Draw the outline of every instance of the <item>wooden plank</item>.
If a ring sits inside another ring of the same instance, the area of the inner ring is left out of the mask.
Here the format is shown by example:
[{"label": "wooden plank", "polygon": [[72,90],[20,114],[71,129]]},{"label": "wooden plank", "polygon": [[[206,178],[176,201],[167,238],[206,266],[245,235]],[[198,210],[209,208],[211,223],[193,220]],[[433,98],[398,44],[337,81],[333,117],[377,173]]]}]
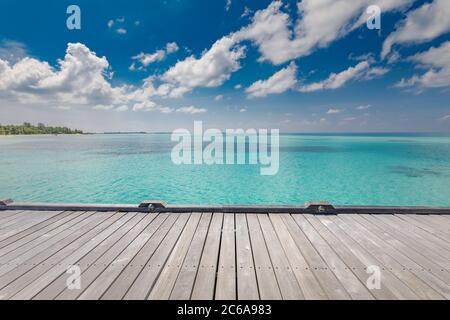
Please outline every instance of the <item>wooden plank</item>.
[{"label": "wooden plank", "polygon": [[292,268],[294,274],[306,299],[311,299],[318,300],[327,299],[326,293],[321,286],[296,244],[289,231],[282,219],[278,214],[270,214],[271,221],[286,255]]},{"label": "wooden plank", "polygon": [[[87,242],[92,243],[96,243],[95,236],[100,234],[112,224],[118,220],[124,217],[124,213],[117,213],[111,215],[105,220],[73,239],[58,250],[51,252],[51,254],[44,252],[47,256],[44,260],[39,255],[29,260],[28,264],[24,264],[17,267],[13,270],[0,278],[0,283],[3,284],[0,294],[2,299],[8,299],[25,287],[30,287],[29,283],[45,272],[51,267],[59,263],[66,257],[75,251],[81,246]],[[98,239],[102,239],[102,235],[98,236]],[[64,266],[66,268],[67,264]]]},{"label": "wooden plank", "polygon": [[[6,254],[0,258],[0,262],[4,264],[0,266],[0,276],[5,274],[18,266],[24,266],[28,260],[39,256],[43,261],[53,253],[62,248],[62,245],[69,244],[74,235],[81,235],[84,230],[89,230],[91,224],[99,223],[101,219],[105,219],[109,216],[97,215],[91,212],[87,212],[59,227],[33,241],[26,244]],[[68,240],[67,238],[71,236]]]},{"label": "wooden plank", "polygon": [[312,215],[305,215],[306,218],[319,234],[326,241],[348,268],[358,278],[361,283],[370,293],[374,298],[386,300],[396,299],[396,297],[386,286],[386,282],[382,282],[380,288],[372,288],[367,285],[367,281],[370,275],[366,273],[366,270],[369,265],[364,265],[358,257],[354,255],[352,251],[346,249],[345,244],[337,237],[316,217]]},{"label": "wooden plank", "polygon": [[30,228],[41,223],[54,216],[60,213],[56,211],[49,212],[39,212],[39,214],[34,213],[30,212],[25,212],[23,213],[30,216],[25,216],[20,219],[14,223],[3,228],[0,232],[0,241],[1,241]]},{"label": "wooden plank", "polygon": [[362,284],[356,276],[349,269],[345,262],[341,260],[333,250],[314,228],[306,219],[304,215],[295,215],[294,218],[316,249],[330,267],[343,286],[353,299],[373,299],[373,297],[364,284]]},{"label": "wooden plank", "polygon": [[447,218],[443,215],[431,214],[423,216],[426,219],[435,222],[440,226],[442,230],[448,233],[450,233],[450,219]]},{"label": "wooden plank", "polygon": [[379,260],[383,262],[384,266],[381,267],[387,268],[406,284],[422,299],[443,299],[443,295],[440,294],[425,281],[422,279],[424,275],[423,273],[411,270],[406,266],[402,265],[397,259],[399,256],[398,252],[392,247],[370,231],[362,226],[353,219],[353,215],[339,214],[336,220],[345,231],[357,241],[363,245],[365,245],[370,252],[377,256]]},{"label": "wooden plank", "polygon": [[182,233],[172,250],[168,259],[155,282],[155,283],[148,297],[149,300],[168,300],[180,271],[194,235],[201,217],[201,213],[192,213]]},{"label": "wooden plank", "polygon": [[215,282],[221,239],[221,231],[223,223],[223,213],[214,213],[208,232],[200,263],[199,269],[197,273],[192,292],[191,299],[196,300],[212,300],[214,297]]},{"label": "wooden plank", "polygon": [[245,214],[235,214],[236,234],[236,253],[237,275],[237,300],[259,300],[259,295],[258,288],[255,269],[253,258],[252,247],[250,241],[247,219]]},{"label": "wooden plank", "polygon": [[154,285],[155,282],[168,258],[174,246],[178,240],[190,216],[189,214],[182,214],[161,243],[136,279],[127,292],[124,297],[124,299],[131,300],[139,300],[146,299]]},{"label": "wooden plank", "polygon": [[279,241],[271,223],[267,215],[261,213],[258,217],[266,244],[274,269],[277,280],[283,299],[287,300],[304,299],[304,296],[294,274],[284,251]]},{"label": "wooden plank", "polygon": [[[357,273],[360,269],[365,271],[366,273],[369,266],[380,266],[380,261],[365,249],[357,242],[343,231],[340,227],[327,216],[318,216],[317,219],[329,230],[336,236],[343,245],[334,247],[337,254],[343,257],[347,256],[349,251],[362,263],[354,262],[356,271]],[[381,273],[382,276],[381,287],[384,291],[384,287],[392,293],[396,299],[402,299],[415,300],[419,298],[414,292],[387,269],[383,269]],[[384,298],[390,299],[389,294],[387,293],[383,293],[379,295],[375,291],[374,295]],[[369,274],[365,273],[366,281]],[[364,275],[360,275],[360,279],[362,279]]]},{"label": "wooden plank", "polygon": [[447,221],[449,220],[441,217],[442,216],[436,215],[408,215],[412,218],[425,224],[430,227],[430,228],[435,229],[441,232],[449,238],[450,238],[450,222]]},{"label": "wooden plank", "polygon": [[350,299],[350,296],[326,263],[306,236],[301,228],[295,221],[291,215],[287,214],[284,214],[280,216],[282,218],[297,246],[304,256],[308,264],[327,295],[329,299],[338,300],[343,300]]},{"label": "wooden plank", "polygon": [[[414,268],[419,271],[426,271],[423,269],[426,269],[437,278],[441,280],[445,283],[450,283],[450,274],[447,272],[441,272],[441,267],[437,266],[423,255],[411,248],[381,229],[377,226],[371,223],[371,221],[364,219],[358,215],[353,218],[367,229],[378,235],[378,237],[398,250],[402,254],[402,258],[405,263],[405,267],[407,263],[409,268]],[[449,289],[450,292],[450,286]]]},{"label": "wooden plank", "polygon": [[23,212],[24,211],[18,210],[9,210],[5,211],[0,211],[0,226],[9,221],[15,219],[15,217],[19,214]]},{"label": "wooden plank", "polygon": [[391,215],[390,217],[391,221],[397,225],[401,229],[405,232],[412,235],[433,243],[433,247],[438,250],[440,254],[450,259],[450,250],[447,243],[440,238],[407,221],[403,219],[396,215]]},{"label": "wooden plank", "polygon": [[23,211],[8,221],[1,224],[0,227],[0,234],[4,234],[11,230],[18,229],[22,226],[31,226],[38,223],[44,221],[50,217],[58,214],[63,211],[43,211],[39,212],[29,211]]},{"label": "wooden plank", "polygon": [[438,243],[447,250],[450,250],[450,247],[449,236],[443,232],[440,231],[434,228],[432,228],[423,223],[422,221],[418,220],[412,218],[412,215],[396,215],[398,214],[394,215],[399,218],[416,227],[416,229],[419,229],[423,231],[427,234],[429,238],[433,237],[434,238],[436,243]]},{"label": "wooden plank", "polygon": [[235,249],[234,214],[226,214],[224,217],[221,240],[219,262],[217,273],[217,280],[215,294],[215,299],[220,300],[232,300],[236,299],[236,265],[235,256],[236,254]]},{"label": "wooden plank", "polygon": [[[3,219],[3,220],[0,226],[0,231],[18,222],[22,221],[28,217],[30,217],[30,211],[16,211],[16,214],[13,214],[13,215]],[[37,213],[33,214],[36,215],[36,214]]]},{"label": "wooden plank", "polygon": [[47,300],[54,299],[59,296],[63,299],[70,300],[75,299],[81,294],[84,289],[88,287],[97,276],[128,246],[132,244],[133,242],[154,219],[158,215],[152,214],[137,214],[132,220],[112,236],[108,240],[110,245],[115,239],[120,238],[111,246],[105,249],[105,253],[99,256],[102,250],[97,248],[76,263],[82,270],[82,288],[79,290],[71,290],[66,286],[67,274],[62,274],[54,281],[33,298],[39,300]]},{"label": "wooden plank", "polygon": [[364,217],[370,222],[378,227],[382,231],[387,233],[391,236],[400,241],[411,249],[417,252],[422,255],[432,263],[439,269],[443,268],[449,271],[450,267],[450,255],[447,259],[443,253],[442,255],[442,250],[437,250],[433,244],[427,240],[415,235],[408,232],[401,228],[395,228],[396,224],[391,222],[391,220],[385,217],[370,216],[370,221],[368,217]]},{"label": "wooden plank", "polygon": [[[69,267],[76,265],[79,260],[89,254],[96,254],[95,249],[103,250],[104,246],[108,246],[108,239],[113,235],[119,234],[122,227],[135,217],[134,213],[123,214],[123,215],[112,223],[104,223],[107,227],[103,229],[98,229],[91,239],[83,244],[74,242],[73,246],[66,247],[65,250],[53,256],[52,261],[48,261],[46,265],[40,265],[11,284],[17,293],[13,295],[11,299],[16,300],[28,300],[32,298],[62,274],[67,271]],[[17,283],[27,283],[23,290],[17,291]],[[70,252],[73,248],[74,251]]]},{"label": "wooden plank", "polygon": [[170,300],[188,300],[191,296],[196,276],[199,269],[200,260],[202,255],[211,221],[213,216],[212,213],[203,213],[197,229],[195,233],[188,252],[184,261],[182,269],[181,269],[170,296]]},{"label": "wooden plank", "polygon": [[[75,213],[69,212],[65,212],[61,214],[51,218],[42,224],[35,226],[13,236],[0,242],[0,257],[27,244],[36,244],[37,240],[45,234],[48,239],[48,233],[53,230],[60,226],[65,224],[70,221],[82,214],[82,212]],[[18,252],[16,250],[15,254],[16,256]]]},{"label": "wooden plank", "polygon": [[256,214],[247,214],[247,220],[255,267],[260,298],[263,300],[280,300],[282,297],[273,266],[264,238],[258,218]]},{"label": "wooden plank", "polygon": [[149,238],[145,238],[135,242],[134,246],[128,248],[110,265],[100,275],[82,294],[78,299],[102,299],[107,300],[116,299],[122,299],[136,279],[167,234],[171,229],[180,216],[176,214],[169,214],[162,224],[157,228]]},{"label": "wooden plank", "polygon": [[[170,217],[164,214],[160,214],[150,224],[145,227],[144,231],[137,236],[118,256],[114,257],[112,263],[109,258],[99,263],[90,266],[88,270],[83,275],[85,285],[83,293],[66,290],[55,298],[59,300],[78,298],[79,299],[100,299],[104,293],[111,287],[116,290],[111,291],[118,296],[120,300],[128,288],[129,284],[133,282],[137,274],[133,276],[129,271],[142,270],[140,263],[146,263],[137,260],[147,254],[151,255],[152,252],[148,253],[146,249],[152,250],[151,245],[160,239],[160,235],[162,238],[177,218],[176,216]],[[125,292],[121,292],[118,287],[113,284],[121,284],[119,275],[128,282],[122,287]],[[137,264],[135,267],[133,263]]]}]

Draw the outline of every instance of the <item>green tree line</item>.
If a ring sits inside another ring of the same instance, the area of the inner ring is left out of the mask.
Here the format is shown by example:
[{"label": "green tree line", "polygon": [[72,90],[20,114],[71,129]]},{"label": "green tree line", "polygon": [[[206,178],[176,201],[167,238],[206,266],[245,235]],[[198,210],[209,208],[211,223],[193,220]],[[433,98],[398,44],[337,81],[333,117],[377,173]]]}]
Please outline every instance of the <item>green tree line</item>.
[{"label": "green tree line", "polygon": [[65,127],[53,127],[45,126],[44,124],[40,123],[36,126],[26,122],[21,125],[0,125],[0,135],[22,135],[45,134],[80,134],[84,133],[80,130],[75,130]]}]

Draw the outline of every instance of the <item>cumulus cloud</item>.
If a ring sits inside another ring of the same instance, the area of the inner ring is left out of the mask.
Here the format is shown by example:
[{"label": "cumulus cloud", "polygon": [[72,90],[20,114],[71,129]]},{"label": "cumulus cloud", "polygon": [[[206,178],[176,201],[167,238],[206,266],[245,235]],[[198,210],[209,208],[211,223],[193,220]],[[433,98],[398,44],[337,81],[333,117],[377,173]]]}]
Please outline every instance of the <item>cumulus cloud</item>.
[{"label": "cumulus cloud", "polygon": [[277,65],[296,58],[308,55],[317,49],[327,47],[333,42],[343,37],[353,30],[364,24],[367,17],[365,10],[370,5],[378,5],[384,13],[390,11],[403,9],[415,1],[412,0],[308,0],[304,0],[296,4],[299,18],[294,23],[287,12],[282,11],[283,5],[281,1],[274,1],[265,9],[256,12],[250,25],[236,33],[236,37],[241,40],[251,40],[258,46],[262,61],[267,60]]},{"label": "cumulus cloud", "polygon": [[330,108],[327,112],[327,114],[331,115],[332,114],[338,114],[342,112],[343,111],[342,109]]},{"label": "cumulus cloud", "polygon": [[419,64],[421,67],[429,69],[424,74],[420,75],[416,74],[408,79],[403,78],[400,82],[398,82],[395,86],[399,88],[415,87],[421,90],[428,88],[437,88],[450,87],[450,41],[447,41],[440,46],[431,48],[425,52],[417,54],[409,59],[409,60]]},{"label": "cumulus cloud", "polygon": [[162,112],[168,111],[150,99],[157,97],[164,96],[166,93],[163,86],[155,87],[153,83],[153,77],[146,78],[139,88],[128,85],[112,86],[110,82],[112,75],[111,69],[106,57],[101,57],[81,43],[69,43],[63,59],[58,60],[58,67],[53,67],[47,62],[24,56],[20,61],[12,62],[0,58],[0,98],[16,101],[21,104],[40,105],[57,108],[69,109],[73,107],[91,107],[96,110],[109,110],[126,111],[131,108],[135,111],[149,111],[154,110]]},{"label": "cumulus cloud", "polygon": [[355,66],[347,69],[339,73],[333,73],[326,79],[322,81],[313,83],[306,85],[301,86],[298,90],[301,92],[310,92],[329,89],[336,89],[341,87],[345,85],[349,80],[359,79],[365,75],[366,75],[370,65],[367,61],[364,61],[359,63]]},{"label": "cumulus cloud", "polygon": [[179,48],[176,42],[170,42],[166,44],[166,53],[168,54],[173,53],[179,50]]},{"label": "cumulus cloud", "polygon": [[230,10],[232,3],[232,1],[230,0],[226,0],[225,10],[228,11]]},{"label": "cumulus cloud", "polygon": [[183,107],[176,109],[176,112],[180,113],[191,114],[196,114],[203,113],[207,112],[207,109],[203,108],[198,108],[194,106],[190,106],[188,107]]},{"label": "cumulus cloud", "polygon": [[295,63],[291,62],[288,66],[282,69],[274,74],[269,78],[265,80],[259,80],[254,83],[248,88],[247,87],[246,92],[250,98],[260,97],[264,97],[270,94],[279,94],[284,92],[294,87],[297,81],[296,79],[297,67]]},{"label": "cumulus cloud", "polygon": [[236,45],[236,41],[231,36],[225,36],[214,43],[210,49],[205,52],[198,59],[193,55],[183,60],[178,62],[162,75],[161,79],[169,85],[172,96],[179,96],[197,87],[216,87],[222,85],[225,81],[229,79],[232,73],[240,69],[240,59],[245,58],[245,50],[243,46]]},{"label": "cumulus cloud", "polygon": [[406,17],[397,27],[395,31],[388,36],[383,45],[381,56],[383,59],[391,52],[393,45],[398,44],[421,43],[427,42],[437,37],[450,31],[450,1],[446,0],[434,0],[433,2],[427,3],[416,9],[408,13]]},{"label": "cumulus cloud", "polygon": [[8,40],[3,40],[1,41],[0,42],[0,58],[9,62],[14,63],[19,61],[28,55],[26,47],[24,44],[16,41]]},{"label": "cumulus cloud", "polygon": [[56,101],[60,103],[70,103],[85,104],[89,102],[108,102],[102,104],[121,103],[127,90],[126,86],[113,88],[107,80],[109,72],[109,64],[106,58],[97,56],[84,45],[79,43],[69,43],[63,60],[58,60],[59,69],[55,69],[45,62],[32,58],[26,57],[14,64],[0,59],[0,90],[6,91],[20,99],[37,99],[42,98]]},{"label": "cumulus cloud", "polygon": [[[135,60],[129,68],[129,70],[133,71],[138,70],[142,70],[149,65],[156,62],[161,61],[165,59],[167,55],[175,52],[179,50],[178,45],[174,42],[170,42],[166,44],[165,49],[160,49],[152,53],[144,53],[142,52],[137,55],[132,57],[132,60]],[[136,63],[140,63],[140,67],[136,67]]]},{"label": "cumulus cloud", "polygon": [[128,110],[128,106],[127,105],[123,105],[118,107],[115,109],[117,112],[124,112]]}]

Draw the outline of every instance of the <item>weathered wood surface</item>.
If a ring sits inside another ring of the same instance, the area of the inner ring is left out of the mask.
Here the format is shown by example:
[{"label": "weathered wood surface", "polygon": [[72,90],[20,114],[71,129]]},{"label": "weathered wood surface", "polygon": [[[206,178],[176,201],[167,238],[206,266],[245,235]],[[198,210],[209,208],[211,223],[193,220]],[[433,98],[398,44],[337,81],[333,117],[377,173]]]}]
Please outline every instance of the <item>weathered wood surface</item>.
[{"label": "weathered wood surface", "polygon": [[[0,210],[0,299],[258,299],[450,299],[450,217],[444,214],[401,214],[397,212],[369,214],[344,213],[319,215],[309,214],[237,212],[233,213],[195,211],[188,213],[154,213],[109,211],[34,211]],[[73,281],[75,268],[81,272],[79,289]],[[376,279],[374,270],[379,270],[379,288]]]}]

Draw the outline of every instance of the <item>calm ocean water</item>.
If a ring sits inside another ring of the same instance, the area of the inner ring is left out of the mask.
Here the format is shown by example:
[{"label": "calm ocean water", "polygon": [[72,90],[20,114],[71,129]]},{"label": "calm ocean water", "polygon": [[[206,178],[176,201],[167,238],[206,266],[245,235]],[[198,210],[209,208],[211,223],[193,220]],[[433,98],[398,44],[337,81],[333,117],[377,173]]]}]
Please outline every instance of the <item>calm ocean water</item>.
[{"label": "calm ocean water", "polygon": [[0,198],[12,198],[17,201],[104,203],[137,203],[145,199],[162,199],[174,204],[301,204],[309,200],[325,200],[341,205],[450,205],[450,137],[440,136],[398,135],[282,135],[280,139],[280,169],[276,176],[260,176],[259,166],[251,165],[174,165],[169,155],[174,144],[168,134],[129,134],[125,135],[86,135],[80,136],[0,137]]}]

